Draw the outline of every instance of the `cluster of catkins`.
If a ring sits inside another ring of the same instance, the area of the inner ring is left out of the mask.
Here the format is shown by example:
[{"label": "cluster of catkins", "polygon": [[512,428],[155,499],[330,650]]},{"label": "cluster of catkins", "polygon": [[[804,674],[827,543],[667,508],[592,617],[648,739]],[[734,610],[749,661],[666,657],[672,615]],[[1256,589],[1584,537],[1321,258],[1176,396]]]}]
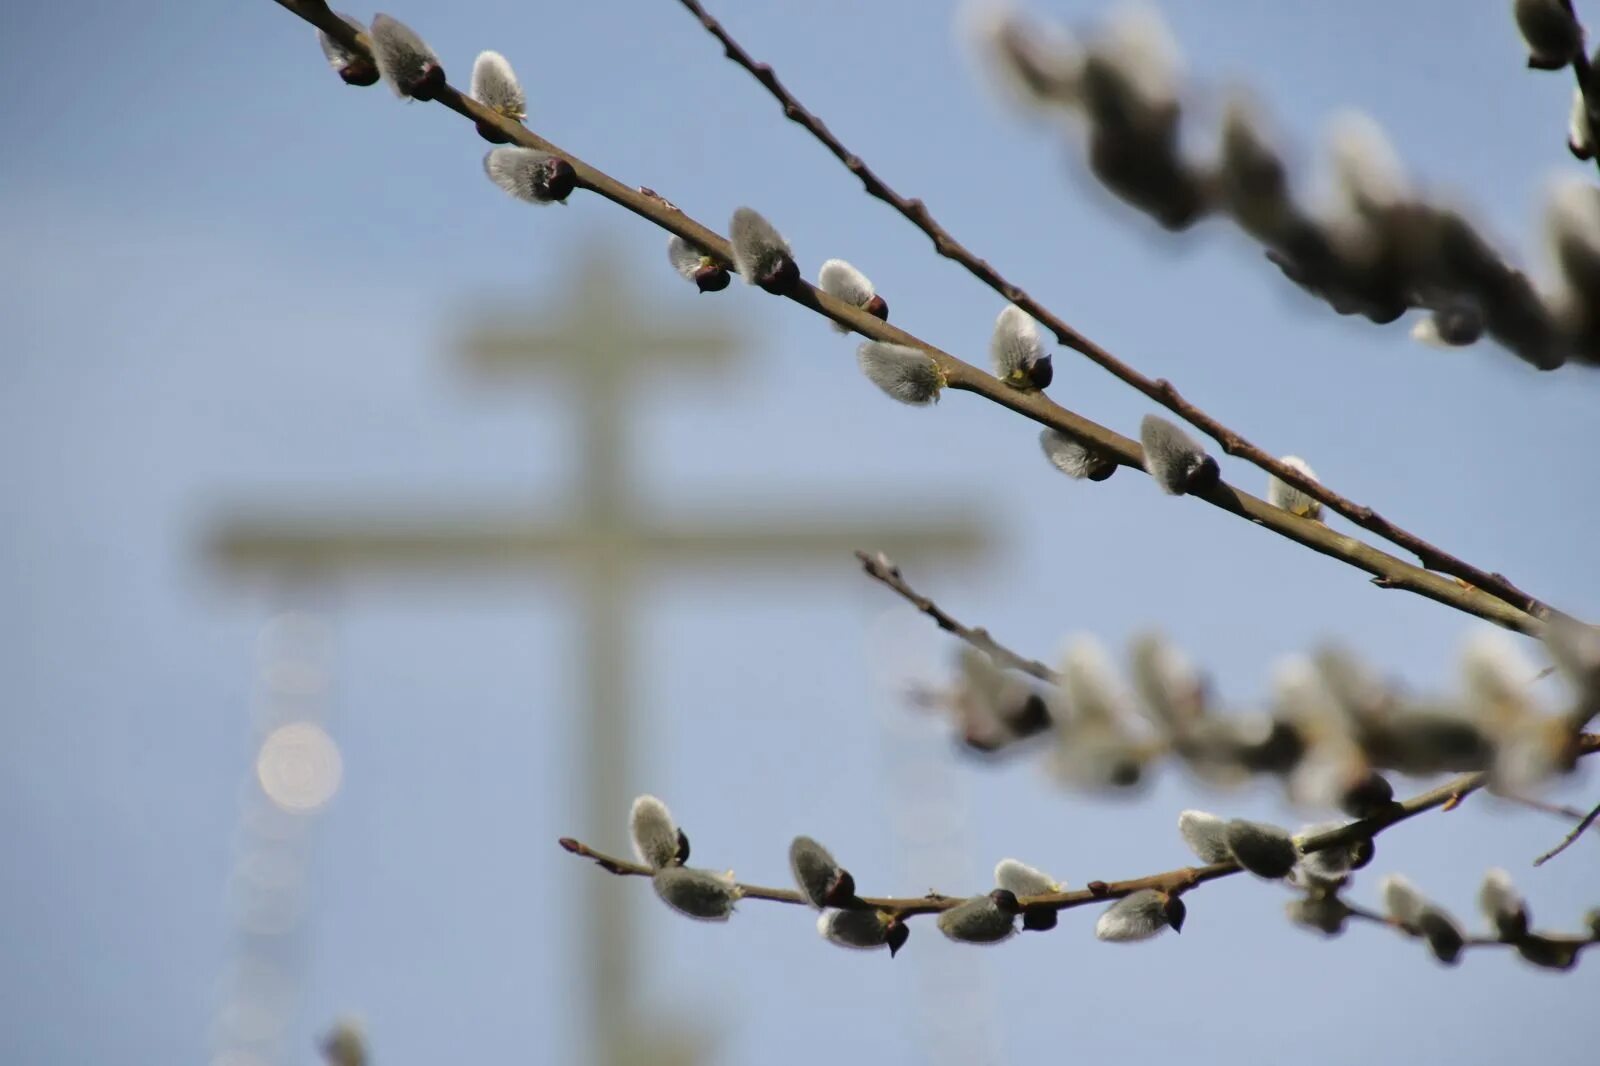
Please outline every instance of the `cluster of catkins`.
[{"label": "cluster of catkins", "polygon": [[[1330,648],[1283,662],[1275,675],[1273,704],[1266,714],[1217,714],[1207,682],[1188,658],[1157,633],[1135,638],[1129,656],[1131,689],[1117,675],[1103,646],[1089,635],[1069,639],[1052,686],[1042,686],[996,665],[985,652],[963,647],[955,680],[936,699],[950,712],[964,746],[990,753],[1048,733],[1047,767],[1062,784],[1083,789],[1123,788],[1139,784],[1155,761],[1170,755],[1210,785],[1236,785],[1259,773],[1279,776],[1294,801],[1363,817],[1391,801],[1394,790],[1379,770],[1414,775],[1489,770],[1496,785],[1518,792],[1572,769],[1576,756],[1569,723],[1542,708],[1535,683],[1538,671],[1503,633],[1488,629],[1469,642],[1462,656],[1460,693],[1443,697],[1418,697],[1380,679],[1346,651]],[[1567,676],[1581,691],[1595,683],[1592,669],[1575,664]]]},{"label": "cluster of catkins", "polygon": [[[860,949],[887,948],[893,957],[909,938],[909,927],[898,911],[876,906],[858,897],[853,876],[817,840],[801,835],[790,842],[789,869],[804,901],[820,912],[816,925],[821,936],[839,946]],[[656,893],[669,907],[693,919],[720,921],[729,919],[744,890],[729,873],[686,867],[687,840],[660,799],[646,795],[635,799],[630,816],[631,845],[640,863],[649,867]],[[936,925],[947,938],[963,943],[994,944],[1008,939],[1021,930],[1042,931],[1056,928],[1057,906],[1036,900],[1066,891],[1063,883],[1015,859],[1004,859],[995,868],[996,888],[986,893],[954,902],[937,912]],[[1151,889],[1138,891],[1114,902],[1098,919],[1095,935],[1106,941],[1146,940],[1167,926],[1181,931],[1186,911],[1177,894]]]},{"label": "cluster of catkins", "polygon": [[[1176,52],[1164,25],[1148,10],[1113,19],[1104,30],[1081,42],[1058,27],[1044,28],[1007,11],[983,25],[983,46],[990,63],[1029,107],[1079,118],[1087,129],[1087,165],[1109,191],[1169,229],[1182,230],[1209,216],[1226,217],[1259,243],[1285,276],[1341,314],[1361,314],[1376,323],[1391,323],[1413,308],[1429,312],[1413,332],[1419,340],[1447,347],[1470,345],[1486,334],[1523,360],[1544,370],[1572,361],[1600,365],[1600,188],[1578,178],[1560,184],[1549,201],[1546,234],[1559,279],[1546,293],[1510,265],[1459,211],[1412,190],[1380,130],[1369,120],[1355,116],[1336,125],[1331,162],[1340,201],[1333,212],[1311,212],[1294,197],[1287,166],[1249,101],[1237,97],[1227,106],[1213,159],[1191,160],[1180,149],[1183,110]],[[1567,62],[1583,38],[1567,8],[1568,27],[1527,37],[1541,63]],[[1593,152],[1592,132],[1581,94],[1575,105],[1575,152]],[[1524,9],[1561,10],[1564,0],[1517,0],[1518,21],[1528,31]]]},{"label": "cluster of catkins", "polygon": [[[392,16],[377,14],[369,29],[347,14],[337,16],[355,31],[369,34],[375,64],[319,29],[319,40],[328,62],[346,83],[361,86],[372,85],[381,77],[401,99],[434,100],[447,85],[444,67],[436,54],[416,32]],[[489,142],[506,146],[493,149],[484,158],[484,170],[493,182],[514,197],[529,203],[544,204],[563,202],[576,186],[576,173],[569,162],[550,153],[524,147],[506,145],[507,137],[490,123],[478,122],[478,133]],[[526,118],[526,97],[508,61],[499,52],[483,51],[473,63],[470,96],[503,119],[520,123]]]}]

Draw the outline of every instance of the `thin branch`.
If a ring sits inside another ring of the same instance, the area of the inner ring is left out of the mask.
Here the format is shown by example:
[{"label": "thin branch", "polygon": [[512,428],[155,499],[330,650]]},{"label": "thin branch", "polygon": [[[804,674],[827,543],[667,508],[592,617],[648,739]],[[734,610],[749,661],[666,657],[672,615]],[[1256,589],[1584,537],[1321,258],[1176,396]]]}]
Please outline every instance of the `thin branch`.
[{"label": "thin branch", "polygon": [[1568,835],[1554,848],[1535,859],[1533,865],[1538,867],[1559,854],[1571,845],[1592,825],[1600,818],[1600,804],[1598,804],[1581,819]]},{"label": "thin branch", "polygon": [[[1489,794],[1500,800],[1535,811],[1548,814],[1571,821],[1582,819],[1585,815],[1584,811],[1569,805],[1553,803],[1517,793],[1507,792],[1491,788]],[[1600,834],[1600,826],[1595,826],[1595,831]]]},{"label": "thin branch", "polygon": [[899,567],[883,553],[871,554],[857,550],[856,555],[867,575],[883,584],[909,602],[919,611],[933,620],[938,626],[985,654],[1000,667],[1017,670],[1049,683],[1058,683],[1059,675],[1043,663],[1023,656],[996,641],[985,629],[968,627],[943,610],[931,599],[915,591],[904,579]]},{"label": "thin branch", "polygon": [[[1308,854],[1373,838],[1393,826],[1436,808],[1451,809],[1487,783],[1487,773],[1479,772],[1461,776],[1386,809],[1377,814],[1301,840],[1300,852]],[[1188,866],[1124,881],[1090,881],[1084,889],[1021,898],[1024,909],[1060,911],[1120,898],[1144,889],[1154,889],[1179,895],[1201,884],[1243,872],[1236,862],[1228,861],[1198,867]],[[937,913],[956,907],[968,897],[934,893],[916,897],[862,897],[861,904],[904,918]],[[567,852],[592,860],[607,872],[621,876],[651,877],[652,868],[610,855],[570,837],[558,841]],[[737,885],[742,898],[797,905],[809,905],[805,897],[795,890],[741,883]],[[1584,756],[1600,750],[1600,735],[1584,735],[1579,752]]]},{"label": "thin branch", "polygon": [[[1543,633],[1545,622],[1501,597],[1430,572],[1316,522],[1301,518],[1221,481],[1192,495],[1321,554],[1336,558],[1373,576],[1378,587],[1404,589],[1504,627],[1533,636]],[[920,348],[934,360],[950,388],[975,394],[1091,446],[1123,466],[1144,470],[1143,453],[1139,443],[1057,404],[1041,392],[1020,390],[895,326],[799,280],[784,296],[868,338]],[[728,241],[656,194],[631,188],[447,84],[436,93],[434,101],[483,127],[495,130],[512,143],[562,156],[574,169],[577,184],[692,243],[731,269],[732,252]],[[319,0],[274,0],[359,55],[371,56],[370,40],[337,17]]]},{"label": "thin branch", "polygon": [[1450,574],[1538,618],[1548,618],[1553,609],[1500,575],[1471,565],[1383,517],[1368,506],[1357,504],[1276,458],[1183,397],[1170,381],[1147,377],[1063,321],[954,238],[933,216],[921,199],[901,196],[845,145],[780,82],[769,64],[755,61],[697,0],[679,0],[722,45],[728,58],[747,71],[781,103],[785,116],[803,127],[861,181],[866,193],[888,204],[929,237],[940,255],[956,262],[1006,300],[1018,306],[1053,332],[1059,343],[1074,350],[1215,439],[1226,454],[1240,457],[1313,497],[1357,525],[1416,555],[1425,568]]}]

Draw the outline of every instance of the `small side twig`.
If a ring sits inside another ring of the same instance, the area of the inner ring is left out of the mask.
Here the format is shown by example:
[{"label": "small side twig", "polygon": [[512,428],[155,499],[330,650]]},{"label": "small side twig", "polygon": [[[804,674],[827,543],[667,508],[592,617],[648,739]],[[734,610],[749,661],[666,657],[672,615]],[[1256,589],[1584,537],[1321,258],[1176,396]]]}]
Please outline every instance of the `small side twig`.
[{"label": "small side twig", "polygon": [[1558,845],[1534,860],[1533,865],[1538,867],[1559,854],[1571,845],[1589,828],[1600,818],[1600,804],[1598,804],[1584,816]]},{"label": "small side twig", "polygon": [[1043,663],[1023,656],[995,640],[986,629],[966,626],[938,606],[936,602],[912,588],[905,580],[898,566],[882,552],[872,554],[859,550],[855,554],[867,575],[892,590],[934,621],[938,626],[985,654],[1001,668],[1014,669],[1049,683],[1059,682],[1058,674]]}]

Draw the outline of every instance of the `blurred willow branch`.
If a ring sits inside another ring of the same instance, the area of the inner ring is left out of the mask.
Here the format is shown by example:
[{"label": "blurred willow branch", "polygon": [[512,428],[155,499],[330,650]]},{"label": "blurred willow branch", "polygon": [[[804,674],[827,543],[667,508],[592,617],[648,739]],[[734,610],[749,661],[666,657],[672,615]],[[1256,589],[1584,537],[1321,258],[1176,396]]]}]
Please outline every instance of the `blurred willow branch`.
[{"label": "blurred willow branch", "polygon": [[803,127],[859,179],[868,194],[888,204],[930,238],[938,254],[956,262],[1006,300],[1018,306],[1051,331],[1059,343],[1079,353],[1216,440],[1226,454],[1239,457],[1313,497],[1357,525],[1416,555],[1426,569],[1450,574],[1538,618],[1548,618],[1551,608],[1501,575],[1475,567],[1388,520],[1368,506],[1355,503],[1264,450],[1185,398],[1169,380],[1148,378],[1065,322],[961,243],[936,220],[922,200],[901,195],[846,146],[782,84],[769,64],[756,61],[697,0],[679,0],[721,44],[727,57],[748,72],[780,103],[787,118]]},{"label": "blurred willow branch", "polygon": [[[1544,630],[1544,605],[1527,601],[1538,614],[1478,587],[1442,577],[1348,536],[1334,532],[1319,522],[1299,517],[1219,480],[1216,484],[1189,493],[1221,509],[1270,530],[1316,552],[1340,560],[1373,576],[1378,587],[1404,589],[1512,630],[1538,637]],[[1059,405],[1039,391],[1018,389],[856,306],[829,295],[800,280],[781,293],[789,299],[864,336],[926,351],[951,389],[970,392],[1084,443],[1121,465],[1145,471],[1144,451],[1135,441]],[[431,99],[510,143],[557,155],[571,165],[577,185],[692,243],[725,267],[734,266],[730,242],[654,193],[631,188],[442,81]],[[274,0],[278,4],[313,25],[356,55],[372,59],[370,37],[339,18],[320,0]],[[1298,472],[1285,468],[1286,480],[1300,485]]]}]

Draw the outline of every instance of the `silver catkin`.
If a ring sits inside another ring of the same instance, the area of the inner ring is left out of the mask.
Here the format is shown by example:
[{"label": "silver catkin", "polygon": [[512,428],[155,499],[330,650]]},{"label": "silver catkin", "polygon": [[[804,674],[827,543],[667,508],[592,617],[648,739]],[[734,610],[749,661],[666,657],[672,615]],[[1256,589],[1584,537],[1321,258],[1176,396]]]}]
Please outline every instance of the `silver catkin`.
[{"label": "silver catkin", "polygon": [[[1319,521],[1322,511],[1322,503],[1313,497],[1274,475],[1269,474],[1267,499],[1272,505],[1301,517]],[[1280,462],[1313,481],[1317,480],[1315,473],[1303,459],[1292,455],[1282,457]]]},{"label": "silver catkin", "polygon": [[1039,438],[1041,449],[1049,462],[1060,472],[1074,479],[1103,480],[1116,470],[1116,463],[1095,450],[1057,430],[1049,428],[1042,430]]},{"label": "silver catkin", "polygon": [[525,202],[543,205],[563,201],[572,190],[571,176],[572,168],[564,159],[546,152],[519,146],[502,146],[491,150],[484,156],[484,171],[494,183],[510,195]]},{"label": "silver catkin", "polygon": [[789,851],[790,866],[792,875],[804,894],[812,905],[820,909],[830,902],[829,896],[835,891],[844,872],[826,848],[812,838],[805,836],[798,836],[793,839]]},{"label": "silver catkin", "polygon": [[641,795],[634,800],[630,812],[630,836],[634,853],[640,863],[658,869],[675,864],[679,847],[679,831],[667,806],[653,795]]},{"label": "silver catkin", "polygon": [[1047,874],[1016,859],[1007,858],[1000,861],[995,868],[994,877],[997,887],[1005,889],[1020,897],[1026,897],[1050,894],[1063,890],[1061,884]]},{"label": "silver catkin", "polygon": [[791,284],[797,276],[791,249],[788,243],[766,218],[751,208],[741,207],[734,212],[730,220],[729,237],[735,266],[747,283],[771,289]]},{"label": "silver catkin", "polygon": [[[824,261],[818,273],[818,286],[822,291],[855,307],[867,309],[877,295],[874,286],[864,273],[845,260],[835,258]],[[830,321],[831,328],[840,333],[850,333],[850,328],[839,323]]]},{"label": "silver catkin", "polygon": [[1031,370],[1045,357],[1044,346],[1036,323],[1026,312],[1014,305],[1008,305],[997,317],[991,338],[990,347],[991,362],[996,376],[1009,384],[1023,386],[1028,383]]},{"label": "silver catkin", "polygon": [[1007,939],[1016,933],[1015,919],[1018,913],[1015,896],[1004,890],[997,890],[992,894],[972,898],[940,914],[936,924],[948,939],[975,944],[993,944]]},{"label": "silver catkin", "polygon": [[1226,840],[1227,823],[1224,819],[1206,812],[1191,809],[1181,812],[1178,823],[1181,837],[1195,855],[1204,862],[1210,864],[1229,861],[1233,857]]},{"label": "silver catkin", "polygon": [[1145,455],[1146,468],[1161,490],[1170,495],[1181,495],[1198,488],[1202,488],[1216,477],[1217,464],[1196,441],[1174,423],[1153,414],[1144,416],[1141,422],[1140,435]]},{"label": "silver catkin", "polygon": [[419,99],[431,99],[434,92],[444,84],[443,68],[435,54],[417,33],[398,20],[385,14],[376,14],[372,22],[370,32],[375,60],[384,79],[398,96]]},{"label": "silver catkin", "polygon": [[1098,939],[1110,942],[1133,942],[1151,938],[1168,926],[1180,931],[1185,911],[1181,900],[1155,889],[1144,889],[1135,892],[1114,903],[1099,916],[1095,925],[1095,934]]},{"label": "silver catkin", "polygon": [[497,51],[487,50],[479,54],[473,66],[470,92],[472,97],[497,113],[519,122],[526,117],[526,97],[508,60]]},{"label": "silver catkin", "polygon": [[917,348],[877,341],[866,341],[859,346],[857,354],[859,367],[869,380],[892,398],[910,405],[924,405],[936,402],[945,379],[931,356]]},{"label": "silver catkin", "polygon": [[709,921],[725,921],[731,916],[736,901],[739,897],[737,888],[731,878],[724,874],[707,870],[677,866],[670,866],[657,870],[652,877],[653,885],[658,896],[671,908],[688,917]]}]

